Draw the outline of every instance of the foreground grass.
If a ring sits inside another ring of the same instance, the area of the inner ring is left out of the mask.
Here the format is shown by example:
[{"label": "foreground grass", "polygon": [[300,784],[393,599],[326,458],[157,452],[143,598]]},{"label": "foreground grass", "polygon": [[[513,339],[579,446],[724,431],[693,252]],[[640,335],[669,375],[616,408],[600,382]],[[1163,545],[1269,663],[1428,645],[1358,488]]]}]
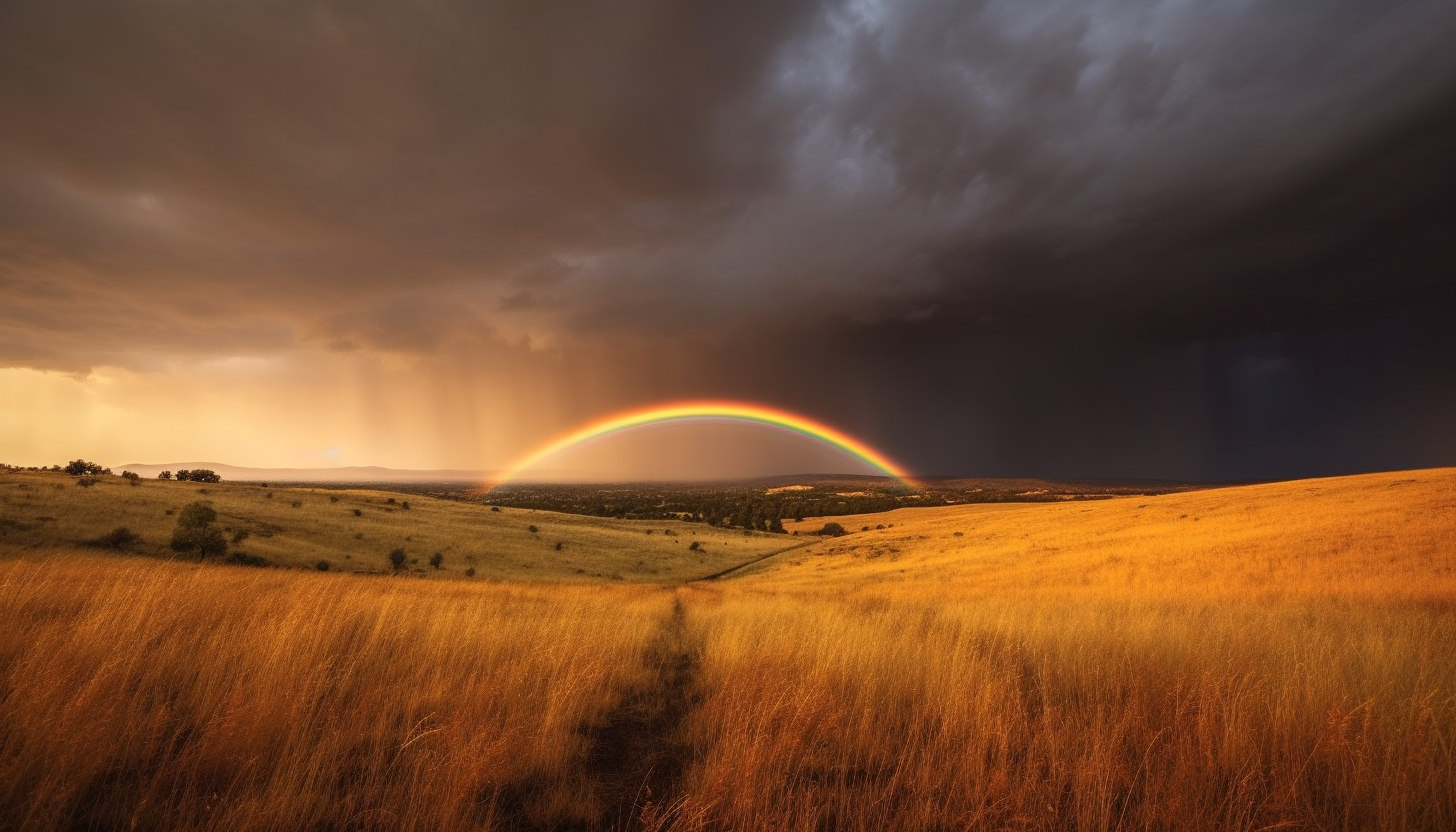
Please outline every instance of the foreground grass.
[{"label": "foreground grass", "polygon": [[590,789],[566,776],[583,752],[580,726],[591,726],[642,671],[638,657],[671,603],[663,592],[640,587],[477,587],[142,562],[0,563],[0,621],[0,672],[4,681],[0,747],[0,814],[17,828],[206,828],[235,830],[299,828],[486,829],[521,805],[565,819],[592,817],[599,810]]},{"label": "foreground grass", "polygon": [[1073,505],[947,507],[864,518],[871,531],[824,541],[763,561],[742,578],[689,586],[447,583],[241,569],[61,554],[0,563],[0,720],[0,815],[29,828],[288,828],[812,830],[1052,829],[1456,829],[1456,662],[1456,471],[1335,479]]}]

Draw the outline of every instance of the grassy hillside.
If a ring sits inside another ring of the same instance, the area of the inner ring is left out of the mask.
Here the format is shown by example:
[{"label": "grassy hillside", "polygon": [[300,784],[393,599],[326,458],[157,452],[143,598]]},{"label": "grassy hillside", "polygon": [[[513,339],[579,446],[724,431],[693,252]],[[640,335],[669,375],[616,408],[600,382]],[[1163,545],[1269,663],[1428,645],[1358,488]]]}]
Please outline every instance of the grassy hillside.
[{"label": "grassy hillside", "polygon": [[1121,597],[1162,596],[1319,596],[1452,598],[1456,587],[1456,468],[1297,481],[1090,502],[1031,505],[974,505],[902,510],[873,515],[809,519],[784,526],[803,535],[836,520],[852,532],[755,565],[756,578],[777,587],[819,585],[829,581],[840,590],[887,592],[892,585],[905,583],[909,592],[921,592],[926,581],[952,589],[960,596],[1017,593],[1110,593]]},{"label": "grassy hillside", "polygon": [[[472,567],[476,578],[565,581],[610,579],[675,583],[706,575],[801,542],[778,535],[724,530],[673,521],[622,521],[507,508],[494,511],[481,505],[377,491],[319,489],[146,480],[133,487],[122,477],[100,476],[90,488],[76,485],[77,478],[55,473],[0,473],[0,555],[102,554],[104,549],[87,545],[121,525],[141,537],[122,552],[175,559],[169,545],[180,508],[196,500],[211,503],[228,540],[245,533],[229,550],[263,558],[276,565],[312,568],[326,560],[335,571],[389,571],[389,552],[402,547],[411,560],[410,573],[433,578],[460,578]],[[437,552],[444,556],[440,570],[429,567],[429,559]]]},{"label": "grassy hillside", "polygon": [[[0,725],[0,815],[21,828],[418,829],[940,830],[945,829],[1456,829],[1456,470],[1300,482],[1088,503],[922,509],[840,521],[872,530],[813,542],[718,581],[683,585],[420,581],[65,554],[73,543],[47,548],[45,535],[85,537],[115,521],[32,524],[40,495],[24,507],[26,529],[6,528],[9,550],[50,555],[0,561]],[[383,494],[317,495],[320,518],[359,499],[387,532],[403,513],[382,511]],[[531,518],[485,511],[487,525]],[[268,500],[240,489],[239,508]]]}]

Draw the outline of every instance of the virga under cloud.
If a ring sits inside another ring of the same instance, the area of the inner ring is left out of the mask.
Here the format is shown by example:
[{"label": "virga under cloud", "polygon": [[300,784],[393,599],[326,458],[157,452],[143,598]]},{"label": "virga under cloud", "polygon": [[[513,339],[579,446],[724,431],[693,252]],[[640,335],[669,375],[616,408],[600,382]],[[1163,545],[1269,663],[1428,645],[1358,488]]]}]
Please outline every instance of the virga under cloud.
[{"label": "virga under cloud", "polygon": [[[923,472],[1243,477],[1456,462],[1456,344],[1440,311],[1452,308],[1456,123],[1456,11],[1447,2],[1206,4],[1173,3],[439,3],[10,4],[0,11],[0,350],[9,458],[54,455],[82,421],[111,454],[146,455],[163,444],[127,444],[122,426],[193,420],[147,391],[205,388],[219,451],[244,446],[252,464],[303,464],[309,448],[345,447],[357,463],[494,467],[575,422],[649,400],[709,396],[769,401],[841,425]],[[48,395],[92,410],[46,421]],[[284,451],[236,438],[263,421]]]}]

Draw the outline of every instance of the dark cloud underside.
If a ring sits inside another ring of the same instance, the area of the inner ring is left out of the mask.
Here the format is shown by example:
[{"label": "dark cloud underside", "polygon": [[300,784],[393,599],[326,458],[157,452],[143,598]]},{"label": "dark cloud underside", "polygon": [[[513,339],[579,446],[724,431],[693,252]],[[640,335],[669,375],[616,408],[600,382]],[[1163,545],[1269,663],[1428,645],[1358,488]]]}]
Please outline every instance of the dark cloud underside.
[{"label": "dark cloud underside", "polygon": [[80,372],[106,365],[145,369],[188,358],[328,352],[406,357],[445,380],[463,353],[526,371],[582,417],[660,396],[743,396],[796,407],[860,433],[920,471],[1250,477],[1456,462],[1456,347],[1441,311],[1455,308],[1456,8],[1445,2],[1129,3],[910,2],[610,3],[189,3],[153,2],[9,3],[0,15],[0,365]]}]

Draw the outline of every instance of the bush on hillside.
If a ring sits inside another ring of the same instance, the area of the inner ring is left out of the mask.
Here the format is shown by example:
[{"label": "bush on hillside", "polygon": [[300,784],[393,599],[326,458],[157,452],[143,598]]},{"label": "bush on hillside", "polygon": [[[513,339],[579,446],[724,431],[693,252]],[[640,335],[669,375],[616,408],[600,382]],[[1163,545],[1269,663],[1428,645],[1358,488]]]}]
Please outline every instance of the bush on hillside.
[{"label": "bush on hillside", "polygon": [[125,549],[140,541],[140,536],[132,532],[126,526],[118,526],[111,531],[103,535],[94,541],[95,545],[118,550]]},{"label": "bush on hillside", "polygon": [[817,533],[822,536],[832,536],[836,537],[846,535],[848,532],[839,522],[829,522]]}]

